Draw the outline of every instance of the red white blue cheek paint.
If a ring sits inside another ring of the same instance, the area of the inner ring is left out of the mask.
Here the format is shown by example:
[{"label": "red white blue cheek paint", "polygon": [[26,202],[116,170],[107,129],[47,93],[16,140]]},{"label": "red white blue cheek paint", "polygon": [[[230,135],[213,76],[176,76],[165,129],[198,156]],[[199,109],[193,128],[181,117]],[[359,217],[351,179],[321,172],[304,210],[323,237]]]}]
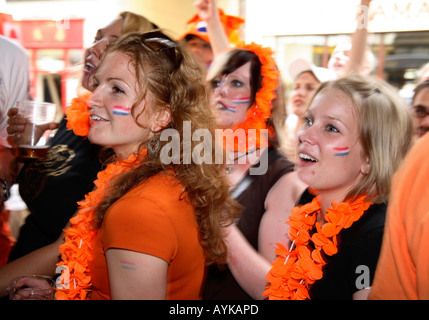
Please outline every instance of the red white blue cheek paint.
[{"label": "red white blue cheek paint", "polygon": [[237,107],[223,104],[224,103],[219,103],[217,106],[218,110],[223,111],[234,113],[238,112],[237,111]]},{"label": "red white blue cheek paint", "polygon": [[242,98],[238,98],[232,99],[231,103],[235,105],[245,104],[249,104],[250,102],[250,97],[244,97]]},{"label": "red white blue cheek paint", "polygon": [[335,156],[347,156],[349,154],[350,150],[348,147],[345,147],[341,148],[334,148],[335,154]]},{"label": "red white blue cheek paint", "polygon": [[237,112],[237,108],[233,106],[227,106],[225,110],[226,111],[233,113],[236,113]]},{"label": "red white blue cheek paint", "polygon": [[115,115],[126,116],[130,114],[131,112],[131,108],[129,107],[118,106],[114,106],[113,110],[113,114]]}]

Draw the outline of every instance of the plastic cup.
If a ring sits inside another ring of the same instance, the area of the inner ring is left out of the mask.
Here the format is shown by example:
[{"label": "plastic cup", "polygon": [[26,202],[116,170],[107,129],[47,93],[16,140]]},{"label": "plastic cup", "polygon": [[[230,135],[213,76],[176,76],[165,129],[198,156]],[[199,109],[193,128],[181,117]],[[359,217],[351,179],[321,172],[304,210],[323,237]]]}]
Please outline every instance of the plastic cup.
[{"label": "plastic cup", "polygon": [[53,103],[33,101],[34,100],[26,100],[24,101],[17,102],[18,113],[20,117],[25,118],[26,122],[24,129],[17,144],[18,150],[18,158],[23,159],[37,159],[45,157],[50,146],[49,141],[50,130],[48,124],[55,121],[56,111],[56,105]]}]

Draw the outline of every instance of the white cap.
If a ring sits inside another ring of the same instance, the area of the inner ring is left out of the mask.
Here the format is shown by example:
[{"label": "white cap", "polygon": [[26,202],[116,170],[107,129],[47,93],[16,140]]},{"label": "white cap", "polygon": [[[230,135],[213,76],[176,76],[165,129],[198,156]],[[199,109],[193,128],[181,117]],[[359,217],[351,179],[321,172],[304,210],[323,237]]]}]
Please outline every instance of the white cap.
[{"label": "white cap", "polygon": [[290,64],[289,69],[289,73],[293,80],[294,80],[302,73],[306,71],[311,71],[320,82],[324,82],[337,79],[336,73],[331,70],[327,69],[328,68],[317,67],[313,64],[303,59],[296,59]]}]

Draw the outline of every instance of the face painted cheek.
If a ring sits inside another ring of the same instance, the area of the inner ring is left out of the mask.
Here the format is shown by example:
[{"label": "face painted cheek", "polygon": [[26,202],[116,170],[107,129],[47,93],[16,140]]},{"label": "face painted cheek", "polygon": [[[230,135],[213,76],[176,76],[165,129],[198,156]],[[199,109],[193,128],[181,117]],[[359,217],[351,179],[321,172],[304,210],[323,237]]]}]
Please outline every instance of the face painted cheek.
[{"label": "face painted cheek", "polygon": [[349,147],[335,147],[333,148],[334,150],[334,155],[337,156],[341,157],[346,156],[350,153],[350,151]]},{"label": "face painted cheek", "polygon": [[127,116],[131,113],[131,109],[130,107],[118,106],[114,106],[113,110],[113,114],[116,115],[123,116]]},{"label": "face painted cheek", "polygon": [[244,97],[240,98],[235,98],[231,100],[231,103],[234,105],[244,105],[242,104],[248,105],[250,102],[250,97]]},{"label": "face painted cheek", "polygon": [[237,108],[234,106],[228,106],[226,107],[225,107],[224,111],[231,112],[231,113],[235,113],[237,112]]}]

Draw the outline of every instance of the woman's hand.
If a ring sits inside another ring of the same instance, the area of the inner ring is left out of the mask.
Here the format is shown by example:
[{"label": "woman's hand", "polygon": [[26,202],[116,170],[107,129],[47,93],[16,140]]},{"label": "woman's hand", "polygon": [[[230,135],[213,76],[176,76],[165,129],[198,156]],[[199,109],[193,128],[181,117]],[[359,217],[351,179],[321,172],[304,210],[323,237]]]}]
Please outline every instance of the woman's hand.
[{"label": "woman's hand", "polygon": [[55,284],[51,277],[39,276],[24,276],[12,281],[12,282],[8,289],[9,293],[10,300],[54,300]]},{"label": "woman's hand", "polygon": [[24,131],[24,129],[28,121],[23,117],[19,116],[18,111],[19,113],[18,108],[10,108],[7,114],[8,118],[8,125],[7,129],[8,135],[8,141],[12,146],[16,147],[18,144]]},{"label": "woman's hand", "polygon": [[214,19],[213,18],[217,17],[217,9],[216,4],[214,0],[198,0],[194,2],[194,5],[197,10],[199,17],[203,20],[207,22],[209,22]]}]

